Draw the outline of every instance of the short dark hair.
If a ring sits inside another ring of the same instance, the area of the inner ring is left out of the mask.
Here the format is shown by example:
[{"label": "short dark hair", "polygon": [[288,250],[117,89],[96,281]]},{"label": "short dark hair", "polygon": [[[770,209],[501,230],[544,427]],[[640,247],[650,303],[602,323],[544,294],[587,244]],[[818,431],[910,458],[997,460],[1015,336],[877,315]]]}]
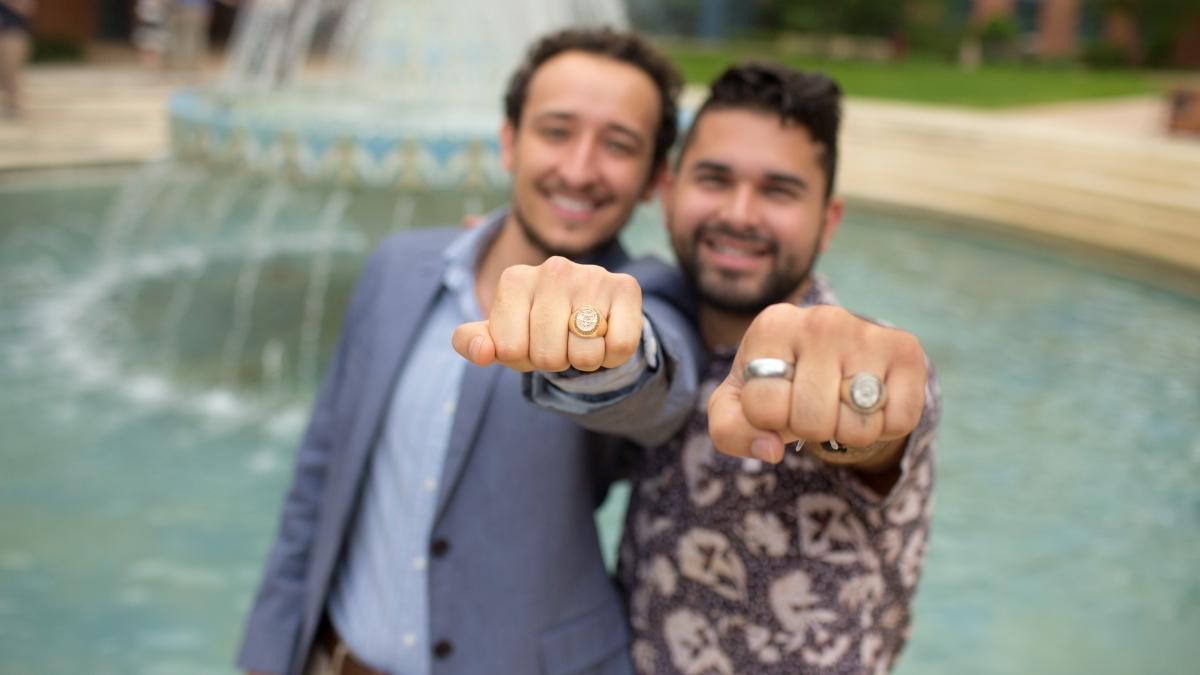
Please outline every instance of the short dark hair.
[{"label": "short dark hair", "polygon": [[510,79],[504,100],[506,118],[514,127],[518,127],[527,97],[529,83],[538,68],[553,57],[568,51],[578,51],[607,57],[637,67],[652,79],[659,93],[660,117],[656,133],[651,174],[664,162],[678,132],[678,114],[676,100],[682,87],[682,78],[674,65],[645,39],[633,33],[615,31],[609,28],[576,29],[559,31],[543,37],[530,48],[524,61]]},{"label": "short dark hair", "polygon": [[712,110],[745,109],[778,115],[782,124],[800,126],[806,129],[814,142],[820,144],[822,152],[820,160],[827,177],[826,199],[833,193],[838,155],[838,135],[841,117],[841,89],[835,81],[823,73],[798,71],[776,63],[751,61],[730,66],[711,84],[708,96],[697,112],[688,131],[679,154],[680,159],[691,142],[697,127],[704,114]]}]

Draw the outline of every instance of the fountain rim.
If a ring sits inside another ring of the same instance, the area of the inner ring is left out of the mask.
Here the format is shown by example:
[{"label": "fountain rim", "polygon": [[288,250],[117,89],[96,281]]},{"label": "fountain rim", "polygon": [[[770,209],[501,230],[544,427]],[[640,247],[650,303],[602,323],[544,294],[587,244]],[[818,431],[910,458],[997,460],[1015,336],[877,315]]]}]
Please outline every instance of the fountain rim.
[{"label": "fountain rim", "polygon": [[[417,125],[395,122],[395,117],[382,110],[367,125],[365,120],[342,115],[350,109],[336,104],[325,106],[318,114],[300,114],[283,119],[232,105],[228,101],[253,101],[257,95],[269,103],[277,94],[222,92],[214,88],[184,88],[172,94],[168,102],[171,153],[177,158],[235,167],[256,174],[283,176],[301,182],[348,184],[369,187],[499,189],[507,187],[510,178],[502,165],[498,138],[499,114],[494,124],[432,122],[422,129]],[[381,98],[376,103],[395,103]],[[391,122],[376,123],[375,118]]]}]

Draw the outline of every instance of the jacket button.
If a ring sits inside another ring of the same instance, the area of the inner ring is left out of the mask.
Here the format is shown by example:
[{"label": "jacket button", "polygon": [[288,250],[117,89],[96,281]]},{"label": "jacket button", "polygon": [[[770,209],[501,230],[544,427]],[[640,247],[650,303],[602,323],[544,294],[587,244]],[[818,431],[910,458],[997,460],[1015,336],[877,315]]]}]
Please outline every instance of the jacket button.
[{"label": "jacket button", "polygon": [[449,551],[449,543],[446,539],[438,538],[431,543],[431,553],[436,557],[442,557]]},{"label": "jacket button", "polygon": [[438,659],[443,659],[451,655],[453,651],[453,645],[448,641],[444,640],[440,640],[433,646],[433,653]]}]

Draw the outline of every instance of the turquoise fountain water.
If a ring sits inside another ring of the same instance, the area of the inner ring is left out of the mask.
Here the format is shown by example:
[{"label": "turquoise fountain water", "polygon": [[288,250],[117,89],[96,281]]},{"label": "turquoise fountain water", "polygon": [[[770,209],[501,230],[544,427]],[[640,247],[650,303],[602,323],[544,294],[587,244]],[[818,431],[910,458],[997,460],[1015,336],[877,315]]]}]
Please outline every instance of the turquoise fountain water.
[{"label": "turquoise fountain water", "polygon": [[[391,227],[391,196],[358,194],[341,209],[340,228],[273,248],[253,249],[253,227],[217,236],[203,233],[206,215],[223,199],[249,223],[262,211],[269,181],[220,199],[223,183],[199,175],[180,199],[193,240],[173,230],[163,254],[131,258],[114,268],[98,265],[95,214],[120,201],[120,178],[110,170],[8,180],[0,192],[9,219],[0,232],[0,592],[0,673],[230,673],[230,658],[273,528],[319,368],[292,357],[309,349],[323,363],[363,253]],[[823,262],[847,305],[913,328],[938,364],[947,408],[941,435],[936,520],[911,643],[901,662],[901,673],[1180,673],[1200,656],[1200,372],[1200,300],[1111,274],[1104,266],[853,207],[833,250]],[[653,210],[641,212],[625,239],[635,251],[667,251]],[[286,206],[318,215],[329,194],[288,193]],[[620,503],[611,502],[600,519],[608,542],[618,534]],[[260,257],[252,300],[245,295],[253,257]],[[312,304],[326,307],[314,326]]]}]

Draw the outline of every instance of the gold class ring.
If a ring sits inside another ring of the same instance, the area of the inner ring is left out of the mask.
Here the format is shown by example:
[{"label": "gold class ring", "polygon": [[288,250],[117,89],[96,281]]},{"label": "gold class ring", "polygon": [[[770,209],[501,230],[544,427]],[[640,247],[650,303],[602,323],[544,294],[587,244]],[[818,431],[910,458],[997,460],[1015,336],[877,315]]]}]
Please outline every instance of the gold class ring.
[{"label": "gold class ring", "polygon": [[596,307],[589,305],[581,305],[574,310],[569,320],[568,326],[571,333],[583,338],[603,337],[607,330],[607,320]]}]

